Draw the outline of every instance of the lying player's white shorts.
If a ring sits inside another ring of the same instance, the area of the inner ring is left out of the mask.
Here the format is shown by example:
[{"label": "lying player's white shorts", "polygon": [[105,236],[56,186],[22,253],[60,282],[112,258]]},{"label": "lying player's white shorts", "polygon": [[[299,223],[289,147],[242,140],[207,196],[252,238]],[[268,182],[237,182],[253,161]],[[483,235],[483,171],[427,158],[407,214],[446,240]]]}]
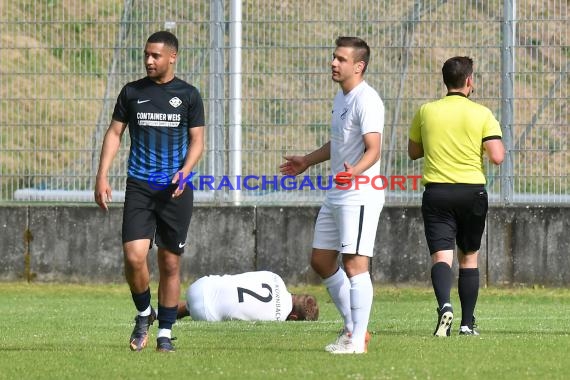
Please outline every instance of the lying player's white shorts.
[{"label": "lying player's white shorts", "polygon": [[383,207],[383,203],[376,203],[363,206],[353,205],[333,205],[325,202],[320,209],[315,226],[313,244],[313,248],[339,251],[340,253],[355,254],[372,257],[375,240],[380,214]]},{"label": "lying player's white shorts", "polygon": [[204,288],[205,284],[208,280],[207,277],[202,277],[196,281],[188,288],[186,296],[186,305],[189,312],[190,316],[193,320],[200,321],[206,321],[211,320],[207,314],[205,306],[204,297],[205,292]]}]

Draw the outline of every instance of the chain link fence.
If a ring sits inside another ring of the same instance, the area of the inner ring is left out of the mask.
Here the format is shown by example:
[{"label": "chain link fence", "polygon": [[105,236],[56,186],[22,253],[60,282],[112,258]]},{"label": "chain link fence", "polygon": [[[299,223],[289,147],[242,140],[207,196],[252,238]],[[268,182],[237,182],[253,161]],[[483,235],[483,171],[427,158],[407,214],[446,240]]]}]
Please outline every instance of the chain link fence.
[{"label": "chain link fence", "polygon": [[[506,162],[500,168],[488,166],[488,187],[493,203],[570,203],[569,102],[569,3],[565,0],[529,1],[430,0],[373,2],[365,0],[340,1],[224,0],[199,1],[95,0],[86,3],[52,0],[39,2],[18,0],[0,3],[0,202],[11,204],[22,202],[92,202],[92,191],[103,137],[110,120],[114,104],[122,85],[144,75],[143,48],[147,37],[156,30],[171,29],[181,42],[176,75],[200,88],[206,106],[207,150],[194,176],[197,202],[245,204],[311,204],[321,202],[329,175],[327,163],[309,169],[303,186],[278,175],[283,155],[307,153],[327,142],[331,107],[338,85],[330,80],[330,64],[336,36],[355,35],[366,39],[373,51],[365,79],[378,91],[386,106],[381,175],[400,180],[387,182],[387,202],[394,204],[418,204],[421,192],[411,177],[421,174],[421,163],[407,159],[408,126],[418,105],[446,94],[440,75],[444,60],[455,55],[468,55],[475,59],[475,92],[472,99],[488,106],[501,122],[508,151]],[[129,140],[126,133],[110,174],[116,200],[120,200],[125,182]]]}]

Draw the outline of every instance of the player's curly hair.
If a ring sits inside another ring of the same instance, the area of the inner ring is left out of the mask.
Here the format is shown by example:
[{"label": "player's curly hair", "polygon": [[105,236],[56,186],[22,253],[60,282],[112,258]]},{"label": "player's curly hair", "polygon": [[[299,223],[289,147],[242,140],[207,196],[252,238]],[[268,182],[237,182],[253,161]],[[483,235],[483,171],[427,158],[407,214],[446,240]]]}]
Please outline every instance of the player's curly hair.
[{"label": "player's curly hair", "polygon": [[317,300],[314,296],[305,294],[301,295],[297,295],[293,294],[292,297],[293,305],[291,313],[288,315],[287,320],[298,321],[314,321],[318,320],[319,313],[319,309],[318,305]]}]

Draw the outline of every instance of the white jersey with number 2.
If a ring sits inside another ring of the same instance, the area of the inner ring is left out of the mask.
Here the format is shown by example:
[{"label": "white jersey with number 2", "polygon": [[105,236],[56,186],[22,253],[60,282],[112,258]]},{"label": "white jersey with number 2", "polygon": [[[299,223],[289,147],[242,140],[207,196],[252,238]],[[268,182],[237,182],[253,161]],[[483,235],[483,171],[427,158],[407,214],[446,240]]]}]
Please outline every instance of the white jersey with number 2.
[{"label": "white jersey with number 2", "polygon": [[285,321],[292,309],[292,298],[280,276],[268,271],[257,271],[233,275],[211,275],[200,278],[189,287],[186,295],[187,307],[192,319],[216,322],[228,320],[265,321]]}]

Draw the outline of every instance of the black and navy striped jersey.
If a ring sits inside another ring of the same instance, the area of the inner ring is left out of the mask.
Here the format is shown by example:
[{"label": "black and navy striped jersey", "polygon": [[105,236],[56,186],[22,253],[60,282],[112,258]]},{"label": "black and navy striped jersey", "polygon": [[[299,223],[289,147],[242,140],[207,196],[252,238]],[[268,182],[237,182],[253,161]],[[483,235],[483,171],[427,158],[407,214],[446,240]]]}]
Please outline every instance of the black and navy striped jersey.
[{"label": "black and navy striped jersey", "polygon": [[204,126],[205,122],[203,103],[199,92],[195,87],[176,77],[170,82],[163,84],[158,84],[146,77],[139,80],[126,84],[122,89],[117,99],[113,114],[113,119],[128,124],[130,138],[131,142],[128,165],[128,176],[147,181],[152,177],[154,180],[163,179],[164,183],[169,183],[172,178],[183,166],[187,153],[190,140],[189,128]]}]

